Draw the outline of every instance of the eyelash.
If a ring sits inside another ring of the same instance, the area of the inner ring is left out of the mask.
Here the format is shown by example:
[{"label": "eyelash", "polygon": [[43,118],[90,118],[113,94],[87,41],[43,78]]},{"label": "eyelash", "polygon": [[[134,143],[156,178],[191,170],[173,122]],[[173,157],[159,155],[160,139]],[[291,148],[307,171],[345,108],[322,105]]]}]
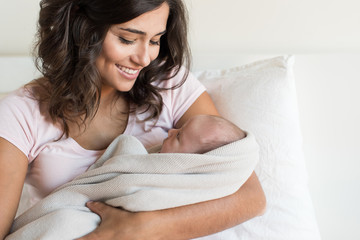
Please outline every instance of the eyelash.
[{"label": "eyelash", "polygon": [[160,46],[160,40],[158,41],[150,41],[150,44],[158,46]]},{"label": "eyelash", "polygon": [[[131,41],[123,38],[121,37],[119,37],[120,42],[127,45],[131,45],[135,43],[135,41]],[[153,45],[160,46],[160,41],[150,41],[150,44]]]},{"label": "eyelash", "polygon": [[125,39],[121,37],[119,37],[120,42],[127,45],[130,45],[134,43],[134,41],[130,41]]}]

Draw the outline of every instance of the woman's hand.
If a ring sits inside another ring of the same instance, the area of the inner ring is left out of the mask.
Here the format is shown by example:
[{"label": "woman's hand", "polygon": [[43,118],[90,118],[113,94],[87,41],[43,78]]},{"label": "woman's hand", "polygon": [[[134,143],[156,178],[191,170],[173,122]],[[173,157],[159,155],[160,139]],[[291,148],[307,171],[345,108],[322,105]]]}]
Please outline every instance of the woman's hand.
[{"label": "woman's hand", "polygon": [[[94,231],[89,234],[78,239],[79,240],[93,240],[98,239],[105,240],[109,239],[110,240],[118,239],[125,240],[132,239],[130,240],[145,239],[156,239],[154,238],[150,238],[151,233],[155,230],[153,225],[151,228],[151,221],[146,221],[146,217],[148,214],[144,212],[135,213],[120,209],[112,207],[101,202],[88,202],[86,205],[90,210],[99,215],[101,219],[101,223]],[[151,231],[147,231],[148,228]]]}]

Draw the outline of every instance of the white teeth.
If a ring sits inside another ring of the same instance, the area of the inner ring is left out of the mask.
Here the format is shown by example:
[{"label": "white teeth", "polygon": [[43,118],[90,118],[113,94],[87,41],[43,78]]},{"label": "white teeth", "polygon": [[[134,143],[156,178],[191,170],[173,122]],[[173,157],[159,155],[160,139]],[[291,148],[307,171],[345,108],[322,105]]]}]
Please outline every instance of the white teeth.
[{"label": "white teeth", "polygon": [[129,74],[135,74],[140,70],[135,70],[128,68],[118,65],[116,65],[118,68],[124,72],[125,72]]}]

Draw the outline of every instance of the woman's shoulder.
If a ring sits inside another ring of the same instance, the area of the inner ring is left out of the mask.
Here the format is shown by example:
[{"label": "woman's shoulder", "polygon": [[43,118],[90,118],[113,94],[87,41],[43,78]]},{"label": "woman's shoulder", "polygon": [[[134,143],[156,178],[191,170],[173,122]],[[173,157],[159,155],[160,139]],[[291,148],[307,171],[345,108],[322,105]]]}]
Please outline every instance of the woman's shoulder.
[{"label": "woman's shoulder", "polygon": [[197,92],[202,92],[206,90],[204,85],[196,78],[196,76],[189,71],[184,67],[181,67],[175,76],[171,78],[168,80],[163,81],[159,83],[159,87],[163,87],[164,88],[169,89],[173,88],[173,91],[167,91],[167,94],[169,94],[173,96],[183,95],[187,97],[188,95],[192,95],[192,93]]},{"label": "woman's shoulder", "polygon": [[22,87],[12,92],[8,93],[3,97],[0,100],[0,109],[7,108],[16,108],[21,109],[24,111],[28,110],[35,111],[39,108],[39,104],[37,100],[35,99],[30,91],[24,87]]},{"label": "woman's shoulder", "polygon": [[0,101],[3,102],[14,102],[14,104],[19,103],[35,105],[38,104],[36,99],[33,96],[30,90],[24,87],[21,87],[9,93],[4,93],[3,96]]},{"label": "woman's shoulder", "polygon": [[185,82],[187,85],[195,83],[199,81],[194,76],[188,69],[184,67],[180,67],[179,69],[175,69],[171,74],[173,76],[168,79],[169,80],[159,79],[152,84],[156,85],[158,87],[163,88],[170,89],[175,87],[180,84],[184,79],[185,78],[186,79]]},{"label": "woman's shoulder", "polygon": [[[167,112],[171,119],[173,124],[177,122],[196,100],[206,89],[204,85],[191,73],[187,72],[185,68],[181,68],[178,74],[168,81],[164,81],[164,85],[167,89],[176,86],[180,86],[173,89],[160,92],[163,98],[164,108],[163,113]],[[185,75],[186,80],[181,84]]]},{"label": "woman's shoulder", "polygon": [[11,126],[13,127],[18,126],[21,128],[33,128],[38,125],[38,120],[42,118],[38,101],[33,97],[31,93],[26,88],[22,87],[8,94],[4,98],[0,100],[0,124],[5,125]]},{"label": "woman's shoulder", "polygon": [[42,136],[57,134],[57,130],[50,121],[48,121],[46,117],[42,116],[38,101],[32,96],[31,92],[23,87],[10,93],[7,96],[0,100],[0,136],[17,146],[25,155],[29,154],[36,144],[43,140]]}]

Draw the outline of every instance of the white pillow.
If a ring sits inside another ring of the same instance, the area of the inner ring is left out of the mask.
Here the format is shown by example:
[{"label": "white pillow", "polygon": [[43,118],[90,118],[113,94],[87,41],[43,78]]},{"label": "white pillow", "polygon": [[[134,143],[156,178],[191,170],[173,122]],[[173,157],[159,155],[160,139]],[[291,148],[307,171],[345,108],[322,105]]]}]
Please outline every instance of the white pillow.
[{"label": "white pillow", "polygon": [[253,240],[257,239],[276,240],[318,240],[320,237],[308,188],[307,175],[303,153],[294,77],[293,72],[294,56],[281,56],[275,58],[267,59],[243,66],[226,70],[211,70],[194,73],[206,87],[221,115],[237,124],[240,128],[253,132],[260,146],[260,161],[256,169],[257,174],[264,190],[267,200],[267,209],[265,214],[226,231],[206,238],[207,239],[230,239]]}]

